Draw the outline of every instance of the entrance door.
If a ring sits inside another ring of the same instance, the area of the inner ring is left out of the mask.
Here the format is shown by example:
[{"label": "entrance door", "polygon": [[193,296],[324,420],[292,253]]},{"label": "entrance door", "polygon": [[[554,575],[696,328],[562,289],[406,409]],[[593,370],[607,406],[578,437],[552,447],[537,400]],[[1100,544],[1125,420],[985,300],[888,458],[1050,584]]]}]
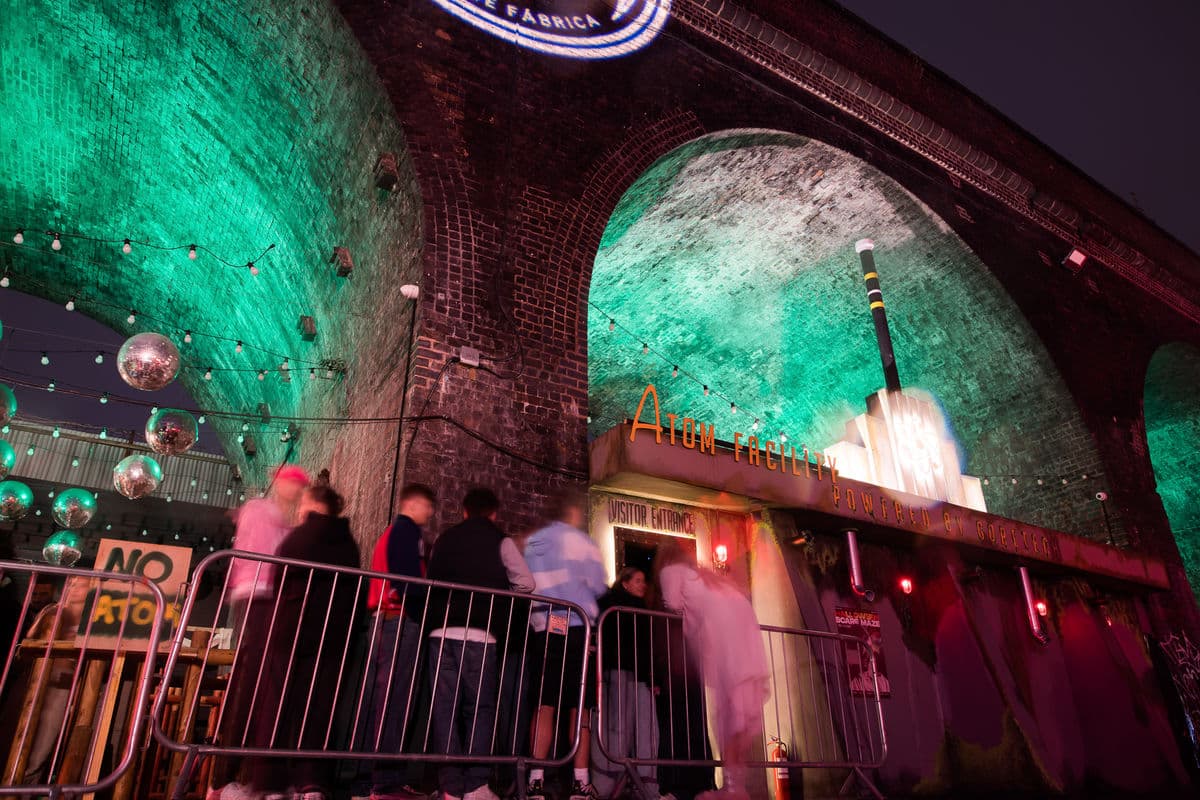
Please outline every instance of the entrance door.
[{"label": "entrance door", "polygon": [[653,582],[655,561],[659,548],[668,542],[682,544],[694,551],[695,542],[693,539],[619,527],[614,528],[615,545],[615,560],[618,573],[625,567],[634,567],[644,572],[648,582]]}]

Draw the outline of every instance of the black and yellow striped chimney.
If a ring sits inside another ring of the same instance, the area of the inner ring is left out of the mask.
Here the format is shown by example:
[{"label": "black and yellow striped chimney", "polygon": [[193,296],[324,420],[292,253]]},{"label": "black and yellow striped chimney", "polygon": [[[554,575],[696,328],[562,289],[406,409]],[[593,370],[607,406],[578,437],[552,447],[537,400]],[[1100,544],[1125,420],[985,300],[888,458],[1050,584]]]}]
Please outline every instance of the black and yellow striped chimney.
[{"label": "black and yellow striped chimney", "polygon": [[901,386],[882,294],[873,256],[874,242],[870,239],[861,239],[856,244],[855,248],[860,257],[864,281],[875,328],[877,342],[881,357],[885,380],[886,389],[890,392],[897,392],[901,390]]}]

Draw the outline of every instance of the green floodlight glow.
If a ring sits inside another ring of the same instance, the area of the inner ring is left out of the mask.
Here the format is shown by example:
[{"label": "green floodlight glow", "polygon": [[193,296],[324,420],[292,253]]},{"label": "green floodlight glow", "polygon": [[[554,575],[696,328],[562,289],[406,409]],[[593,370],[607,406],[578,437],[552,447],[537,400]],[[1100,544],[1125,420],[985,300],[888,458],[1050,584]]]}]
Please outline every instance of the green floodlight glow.
[{"label": "green floodlight glow", "polygon": [[[995,277],[944,221],[889,177],[863,161],[823,143],[788,134],[760,131],[718,134],[697,139],[660,158],[625,192],[607,224],[592,274],[588,327],[591,433],[596,436],[633,414],[645,384],[655,382],[664,409],[717,424],[717,439],[731,439],[735,429],[749,433],[756,416],[767,431],[787,431],[790,445],[822,448],[843,438],[847,420],[865,411],[865,398],[885,385],[854,242],[872,237],[903,385],[927,390],[942,402],[967,455],[967,472],[1003,465],[1016,474],[1059,475],[1098,470],[1099,458],[1088,436],[1070,437],[1072,450],[1046,436],[1086,430],[1044,346]],[[990,511],[1102,538],[1104,528],[1094,529],[1095,500],[1084,488],[1068,501],[1032,482],[993,482],[986,493]],[[1068,463],[1076,457],[1089,466],[1082,470]]]},{"label": "green floodlight glow", "polygon": [[[360,268],[354,283],[339,281],[331,267],[311,255],[351,241],[357,264],[394,263],[398,254],[416,269],[421,239],[421,204],[401,128],[372,65],[334,3],[257,3],[249,25],[243,7],[214,0],[134,4],[104,0],[78,8],[57,0],[33,0],[20,11],[29,24],[0,25],[0,84],[0,118],[6,122],[0,154],[0,188],[6,188],[7,240],[24,226],[0,282],[63,304],[71,297],[81,311],[124,333],[132,316],[139,330],[155,330],[187,344],[192,369],[181,377],[202,407],[219,409],[266,400],[277,414],[301,416],[345,408],[345,385],[259,381],[243,368],[274,369],[280,353],[299,359],[333,354],[355,365],[354,314],[370,314],[385,301],[369,268]],[[395,153],[400,178],[386,202],[376,195],[373,167],[381,153]],[[295,324],[299,314],[313,315],[321,324],[320,354],[302,340]],[[273,242],[278,246],[255,264],[261,275],[222,265],[218,257],[243,265]],[[49,208],[63,231],[58,252],[42,233]],[[233,344],[213,335],[245,338],[244,352],[235,360]],[[113,241],[108,246],[71,239],[69,233]],[[166,252],[142,245],[142,241],[179,248]],[[209,364],[215,377],[207,383],[201,377]]]},{"label": "green floodlight glow", "polygon": [[1153,357],[1147,371],[1144,401],[1146,436],[1158,491],[1194,592],[1200,602],[1200,511],[1194,501],[1200,469],[1200,453],[1195,444],[1200,433],[1200,402],[1195,393],[1195,387],[1200,384],[1200,350],[1185,344],[1171,344],[1160,349]]}]

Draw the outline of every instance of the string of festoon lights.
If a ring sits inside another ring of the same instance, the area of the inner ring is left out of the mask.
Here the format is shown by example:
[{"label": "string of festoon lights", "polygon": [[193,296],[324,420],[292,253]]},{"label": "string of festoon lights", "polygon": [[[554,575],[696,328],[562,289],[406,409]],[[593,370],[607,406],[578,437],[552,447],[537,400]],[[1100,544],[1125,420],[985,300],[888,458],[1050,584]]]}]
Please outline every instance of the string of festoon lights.
[{"label": "string of festoon lights", "polygon": [[[262,372],[263,376],[277,370],[286,374],[297,366],[310,370],[310,378],[318,378],[321,372],[344,373],[344,367],[332,367],[331,359],[313,360],[292,354],[282,353],[256,344],[249,338],[179,326],[177,322],[161,318],[87,295],[71,294],[63,304],[67,311],[74,311],[82,306],[90,306],[128,312],[124,322],[132,328],[140,321],[153,323],[159,332],[166,331],[173,332],[182,346],[190,345],[197,337],[230,344],[236,356],[248,351],[270,356],[274,363],[268,367],[221,367],[208,363],[185,364],[188,369],[203,370],[206,379],[211,379],[210,373],[224,371]],[[28,280],[28,284],[42,297],[51,298],[64,294],[59,287],[36,280]],[[10,288],[12,284],[7,273],[0,280],[0,288]],[[25,329],[28,333],[52,336],[56,334]],[[106,354],[100,346],[95,352],[102,357]],[[74,341],[88,341],[77,337],[68,337]],[[52,350],[46,350],[47,356],[52,355]],[[13,327],[12,332],[23,330]]]},{"label": "string of festoon lights", "polygon": [[[738,403],[722,391],[713,383],[702,378],[687,368],[680,366],[682,362],[656,345],[651,345],[651,339],[632,329],[621,322],[613,315],[589,299],[587,304],[602,315],[607,321],[609,333],[621,332],[640,345],[643,356],[652,356],[671,366],[671,375],[673,379],[682,378],[695,384],[702,392],[704,397],[715,396],[728,403],[730,414],[747,413],[752,418],[751,429],[757,431],[766,417],[764,413],[755,414],[746,412],[746,407]],[[781,442],[787,442],[787,434],[780,429],[779,434]]]},{"label": "string of festoon lights", "polygon": [[[676,379],[683,378],[699,387],[705,396],[715,396],[729,403],[731,415],[746,411],[745,407],[717,388],[714,383],[681,366],[681,361],[645,336],[622,323],[617,317],[589,299],[588,305],[600,314],[607,323],[609,333],[622,333],[637,344],[644,356],[652,356],[671,367],[671,378]],[[974,470],[984,486],[993,485],[1059,487],[1076,483],[1100,480],[1101,476],[1095,473],[1027,474],[1016,470],[1002,469]],[[766,414],[752,415],[751,430],[758,431]],[[786,432],[780,428],[777,435],[782,444],[789,440]]]},{"label": "string of festoon lights", "polygon": [[41,233],[36,233],[37,227],[13,227],[12,243],[16,247],[40,251],[44,249],[35,243],[40,239],[53,253],[63,253],[65,241],[81,241],[117,247],[123,255],[131,255],[135,247],[162,252],[185,252],[189,260],[196,261],[203,255],[225,266],[247,270],[253,275],[259,275],[259,262],[275,248],[275,243],[270,244],[255,256],[243,262],[230,261],[217,253],[209,246],[194,242],[167,244],[131,237],[98,237],[60,229],[48,229]]}]

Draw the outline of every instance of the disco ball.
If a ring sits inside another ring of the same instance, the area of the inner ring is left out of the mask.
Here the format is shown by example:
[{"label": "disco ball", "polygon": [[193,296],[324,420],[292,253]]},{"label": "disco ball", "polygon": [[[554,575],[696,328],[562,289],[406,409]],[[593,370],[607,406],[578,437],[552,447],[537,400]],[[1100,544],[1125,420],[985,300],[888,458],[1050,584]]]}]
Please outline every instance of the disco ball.
[{"label": "disco ball", "polygon": [[162,470],[156,460],[147,455],[135,454],[127,457],[118,463],[113,472],[114,487],[124,496],[131,499],[139,499],[154,492],[162,479]]},{"label": "disco ball", "polygon": [[6,479],[15,464],[16,458],[16,454],[11,444],[4,440],[0,440],[0,480]]},{"label": "disco ball", "polygon": [[7,424],[14,418],[17,412],[17,400],[11,388],[4,384],[0,384],[0,424]]},{"label": "disco ball", "polygon": [[178,350],[170,339],[160,334],[147,332],[134,335],[124,342],[119,351],[117,361],[118,370],[123,380],[132,387],[145,391],[154,391],[164,388],[176,378],[180,368],[180,355]]},{"label": "disco ball", "polygon": [[18,481],[6,481],[0,482],[0,519],[7,521],[17,520],[25,516],[33,505],[33,493],[27,485]]},{"label": "disco ball", "polygon": [[82,554],[80,536],[72,530],[64,530],[56,533],[47,539],[42,552],[46,561],[54,566],[71,567],[79,560]]},{"label": "disco ball", "polygon": [[189,412],[177,409],[160,409],[149,417],[145,430],[146,442],[155,453],[167,455],[179,455],[189,450],[198,440],[199,433],[197,421]]},{"label": "disco ball", "polygon": [[97,508],[95,496],[91,491],[80,488],[71,488],[58,493],[54,500],[52,507],[53,516],[60,526],[70,529],[76,529],[85,526],[93,517]]}]

